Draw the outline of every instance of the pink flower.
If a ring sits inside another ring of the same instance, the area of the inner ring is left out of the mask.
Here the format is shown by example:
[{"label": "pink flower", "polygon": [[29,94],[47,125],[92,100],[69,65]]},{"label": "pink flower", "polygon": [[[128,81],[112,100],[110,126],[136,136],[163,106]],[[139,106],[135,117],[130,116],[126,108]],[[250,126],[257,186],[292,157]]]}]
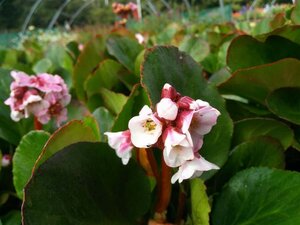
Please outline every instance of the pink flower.
[{"label": "pink flower", "polygon": [[171,181],[173,184],[178,180],[180,184],[183,180],[184,180],[192,178],[199,177],[204,171],[208,171],[214,169],[218,169],[220,168],[216,165],[205,160],[203,157],[199,156],[190,161],[186,161],[183,165],[180,166],[178,171],[172,176]]},{"label": "pink flower", "polygon": [[12,71],[11,75],[14,79],[10,87],[11,91],[10,97],[5,101],[5,104],[10,106],[11,110],[11,117],[14,121],[18,121],[23,118],[27,118],[31,115],[33,115],[43,124],[48,123],[50,119],[54,117],[58,126],[67,119],[67,114],[66,105],[70,103],[71,97],[68,91],[67,87],[62,78],[57,75],[53,75],[44,73],[36,76],[29,76],[22,72],[18,72]]},{"label": "pink flower", "polygon": [[134,146],[132,145],[130,136],[130,131],[128,130],[124,131],[118,132],[106,132],[103,134],[107,135],[108,139],[108,142],[109,146],[115,150],[118,157],[122,159],[122,163],[125,165],[126,165],[131,157],[132,154],[131,151],[132,150]]},{"label": "pink flower", "polygon": [[129,122],[128,126],[131,134],[131,140],[134,146],[138,147],[139,148],[148,148],[150,147],[157,142],[162,133],[162,123],[156,117],[148,106],[144,106],[140,112],[138,116],[133,117]]}]

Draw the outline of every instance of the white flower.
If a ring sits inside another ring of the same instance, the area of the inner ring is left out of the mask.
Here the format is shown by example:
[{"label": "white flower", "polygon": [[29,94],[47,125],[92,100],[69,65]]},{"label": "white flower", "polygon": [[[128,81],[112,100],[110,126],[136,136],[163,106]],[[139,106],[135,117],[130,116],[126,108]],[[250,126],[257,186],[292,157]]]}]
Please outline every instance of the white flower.
[{"label": "white flower", "polygon": [[158,115],[161,118],[172,121],[176,119],[178,111],[178,107],[176,103],[171,100],[170,98],[162,98],[160,102],[158,103],[156,107]]},{"label": "white flower", "polygon": [[196,157],[192,160],[191,161],[187,161],[181,166],[180,166],[178,171],[172,176],[171,181],[173,184],[178,180],[180,184],[183,180],[184,180],[192,178],[199,177],[204,171],[208,171],[214,169],[218,169],[220,168],[216,165],[207,161],[202,157],[200,156],[201,157]]},{"label": "white flower", "polygon": [[103,134],[107,135],[108,139],[108,142],[109,146],[115,150],[118,157],[122,159],[122,163],[125,165],[126,165],[131,157],[132,153],[131,151],[133,148],[134,147],[131,142],[130,137],[130,131],[128,130],[124,131],[118,132],[106,132]]},{"label": "white flower", "polygon": [[190,136],[189,133],[185,134],[180,133],[176,131],[173,127],[168,127],[165,131],[163,135],[163,138],[165,147],[163,151],[164,159],[164,160],[168,166],[172,167],[176,167],[181,166],[184,162],[188,160],[192,160],[194,157],[193,144]]},{"label": "white flower", "polygon": [[155,116],[152,111],[149,107],[145,105],[140,112],[138,116],[133,117],[129,122],[128,126],[131,134],[131,141],[133,145],[139,148],[148,148],[152,145],[156,143],[161,135],[162,131],[162,124]]}]

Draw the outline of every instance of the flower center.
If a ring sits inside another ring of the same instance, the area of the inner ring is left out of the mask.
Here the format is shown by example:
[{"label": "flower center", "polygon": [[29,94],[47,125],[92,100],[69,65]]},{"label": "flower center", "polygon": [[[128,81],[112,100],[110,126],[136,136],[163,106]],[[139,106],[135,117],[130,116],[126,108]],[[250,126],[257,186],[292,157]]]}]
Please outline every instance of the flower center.
[{"label": "flower center", "polygon": [[143,127],[146,129],[144,130],[149,132],[155,130],[156,126],[156,124],[153,120],[149,119],[148,119],[144,122]]},{"label": "flower center", "polygon": [[51,115],[56,115],[60,113],[62,109],[62,107],[60,103],[56,103],[52,105],[49,109],[50,116]]}]

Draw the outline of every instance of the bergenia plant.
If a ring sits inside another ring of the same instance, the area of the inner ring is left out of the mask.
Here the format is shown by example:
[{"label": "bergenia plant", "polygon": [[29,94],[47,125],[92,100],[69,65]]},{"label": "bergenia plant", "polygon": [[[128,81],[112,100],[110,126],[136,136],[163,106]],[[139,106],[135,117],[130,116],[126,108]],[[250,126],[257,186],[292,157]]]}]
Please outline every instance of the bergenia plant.
[{"label": "bergenia plant", "polygon": [[66,106],[70,103],[71,97],[68,91],[68,89],[64,81],[60,76],[44,73],[34,76],[30,76],[22,72],[11,71],[11,75],[14,79],[10,87],[11,92],[9,98],[5,102],[5,104],[10,106],[12,120],[17,121],[23,118],[27,118],[33,115],[35,119],[36,124],[45,124],[49,122],[51,118],[54,118],[58,127],[61,123],[67,120],[67,111]]},{"label": "bergenia plant", "polygon": [[148,148],[155,147],[162,150],[165,164],[169,167],[174,168],[180,168],[172,177],[170,182],[174,183],[178,180],[180,184],[183,180],[201,176],[204,171],[208,171],[214,169],[219,169],[218,166],[205,160],[199,153],[203,143],[203,136],[208,133],[216,123],[220,112],[211,106],[206,102],[199,99],[195,100],[187,96],[183,96],[177,92],[175,88],[168,84],[165,84],[162,90],[161,99],[153,112],[148,106],[144,106],[139,113],[139,115],[130,119],[128,125],[129,130],[117,132],[106,132],[109,144],[116,152],[117,156],[122,159],[123,164],[127,164],[132,154],[133,148]]}]

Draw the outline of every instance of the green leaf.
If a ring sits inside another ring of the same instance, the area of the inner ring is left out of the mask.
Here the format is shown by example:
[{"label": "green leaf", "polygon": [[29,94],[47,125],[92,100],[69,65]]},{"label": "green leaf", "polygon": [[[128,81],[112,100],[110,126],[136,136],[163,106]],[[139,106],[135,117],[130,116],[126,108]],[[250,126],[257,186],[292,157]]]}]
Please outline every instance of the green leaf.
[{"label": "green leaf", "polygon": [[195,61],[199,62],[203,60],[210,52],[210,48],[208,43],[200,38],[188,36],[185,36],[179,46],[179,50],[188,53]]},{"label": "green leaf", "polygon": [[242,171],[233,177],[215,200],[212,212],[212,225],[255,225],[292,225],[300,223],[300,211],[298,204],[300,197],[300,174],[297,172],[284,171],[265,168],[252,168]]},{"label": "green leaf", "polygon": [[129,121],[132,117],[137,115],[144,105],[149,105],[149,99],[145,91],[140,85],[135,85],[127,101],[118,115],[113,125],[112,130],[112,131],[116,132],[118,131],[127,130],[128,128],[128,123]]},{"label": "green leaf", "polygon": [[284,59],[274,63],[268,64],[246,69],[240,70],[234,73],[231,78],[221,85],[220,88],[223,93],[229,94],[233,94],[241,96],[245,98],[251,99],[260,103],[264,105],[267,97],[273,90],[278,89],[284,87],[300,87],[300,77],[298,71],[300,71],[300,61],[296,59],[288,58],[289,59]]},{"label": "green leaf", "polygon": [[107,60],[102,61],[96,71],[93,73],[87,78],[84,86],[88,96],[90,96],[100,91],[102,87],[103,88],[106,88],[110,90],[118,83],[118,73],[122,67],[120,64],[115,61],[110,59],[105,59]]},{"label": "green leaf", "polygon": [[104,53],[105,45],[104,40],[101,36],[97,36],[85,45],[84,49],[79,56],[77,60],[77,62],[74,68],[73,77],[73,84],[76,91],[77,95],[80,100],[86,100],[85,92],[84,89],[84,85],[83,85],[85,81],[91,73],[96,68],[99,63],[104,57]]},{"label": "green leaf", "polygon": [[45,220],[52,225],[72,225],[76,224],[93,225],[111,224],[126,225],[138,224],[137,219],[144,215],[150,207],[150,187],[148,179],[141,168],[137,164],[134,160],[130,160],[129,164],[124,167],[113,150],[109,148],[107,144],[103,143],[89,143],[83,142],[69,146],[55,154],[36,170],[32,178],[26,187],[25,192],[25,199],[22,210],[23,216],[23,225],[38,225],[45,224]]},{"label": "green leaf", "polygon": [[52,64],[51,60],[47,58],[43,58],[45,59],[42,59],[37,62],[36,63],[33,67],[33,71],[37,74],[42,73],[49,72],[50,67],[51,69]]},{"label": "green leaf", "polygon": [[100,91],[101,96],[106,107],[108,109],[114,114],[117,115],[122,109],[128,98],[128,97],[123,94],[114,92],[104,88],[103,87]]},{"label": "green leaf", "polygon": [[[11,211],[5,215],[6,216],[1,217],[2,224],[5,225],[21,225],[21,212],[19,211],[13,210]],[[1,225],[1,221],[0,223]]]},{"label": "green leaf", "polygon": [[282,118],[293,123],[300,125],[300,98],[299,100],[300,92],[300,87],[298,88],[283,88],[275,90],[267,97],[266,102],[268,107],[273,113],[281,118]]},{"label": "green leaf", "polygon": [[277,36],[268,36],[265,42],[261,42],[250,36],[245,35],[235,38],[231,43],[227,56],[227,64],[230,68],[232,72],[242,69],[265,64],[277,61],[281,59],[288,58],[295,58],[300,59],[300,45],[283,37]]},{"label": "green leaf", "polygon": [[114,56],[117,60],[129,70],[132,72],[136,71],[135,70],[135,61],[140,52],[144,49],[143,48],[136,40],[126,37],[110,36],[107,40],[106,42],[106,46],[108,51],[110,55]]},{"label": "green leaf", "polygon": [[38,167],[50,157],[54,154],[62,149],[67,146],[75,143],[84,141],[89,142],[95,142],[99,141],[98,137],[95,134],[93,128],[89,126],[89,124],[83,122],[83,121],[74,120],[70,122],[61,127],[53,133],[44,147],[43,150],[35,164],[34,170]]},{"label": "green leaf", "polygon": [[294,24],[298,24],[299,26],[300,22],[300,2],[298,0],[296,1],[295,2],[295,6],[292,12],[291,17],[292,20]]},{"label": "green leaf", "polygon": [[105,141],[106,139],[104,135],[104,132],[109,131],[111,128],[114,122],[114,117],[107,109],[103,107],[99,107],[93,112],[93,116],[94,116],[98,124],[98,125],[100,132],[100,141]]},{"label": "green leaf", "polygon": [[16,191],[19,198],[23,199],[23,189],[31,176],[33,168],[38,157],[42,151],[43,147],[51,135],[44,131],[30,131],[27,135],[23,136],[20,143],[16,149],[16,151],[13,157],[13,180]]},{"label": "green leaf", "polygon": [[221,69],[215,73],[209,78],[209,82],[210,82],[217,86],[220,84],[224,83],[227,79],[231,77],[231,73],[229,72],[227,68],[223,68]]},{"label": "green leaf", "polygon": [[236,146],[232,151],[226,163],[221,169],[217,175],[215,179],[218,187],[222,186],[234,175],[238,172],[244,169],[252,167],[257,167],[261,166],[273,168],[284,169],[285,161],[284,150],[280,142],[275,139],[268,137],[260,137],[242,143]]},{"label": "green leaf", "polygon": [[[228,152],[230,145],[230,141],[232,133],[232,122],[224,106],[224,99],[219,94],[213,85],[207,83],[207,81],[201,76],[202,70],[200,66],[189,56],[179,51],[174,47],[167,47],[159,46],[151,49],[146,53],[145,60],[142,68],[142,82],[151,100],[153,106],[160,101],[161,91],[165,83],[168,83],[174,87],[180,93],[184,96],[189,96],[195,99],[201,99],[206,101],[221,112],[221,115],[218,119],[217,123],[209,134],[204,136],[204,144],[201,150],[201,154],[208,160],[220,166],[224,164],[228,156]],[[217,171],[213,171],[208,174],[216,172]]]},{"label": "green leaf", "polygon": [[100,136],[100,131],[97,120],[92,116],[87,116],[82,119],[83,123],[83,125],[92,129],[94,135],[93,135],[96,139],[96,140],[100,141],[101,135]]},{"label": "green leaf", "polygon": [[208,197],[206,193],[206,187],[202,179],[193,179],[191,181],[190,179],[191,193],[191,200],[192,208],[191,206],[192,212],[192,224],[197,225],[209,225],[209,214],[211,210]]},{"label": "green leaf", "polygon": [[232,145],[235,146],[245,141],[261,136],[268,136],[278,140],[286,150],[292,144],[294,135],[292,129],[284,123],[277,120],[266,118],[249,118],[251,119],[246,119],[236,122],[234,128],[234,132],[232,140]]}]

